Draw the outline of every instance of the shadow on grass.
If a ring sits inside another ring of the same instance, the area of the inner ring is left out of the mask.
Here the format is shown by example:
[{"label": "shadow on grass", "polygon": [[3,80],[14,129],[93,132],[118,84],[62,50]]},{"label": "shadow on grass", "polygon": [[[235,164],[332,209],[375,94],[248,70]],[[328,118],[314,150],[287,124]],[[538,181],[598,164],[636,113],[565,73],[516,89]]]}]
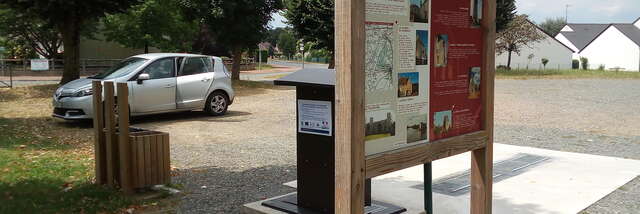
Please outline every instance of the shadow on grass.
[{"label": "shadow on grass", "polygon": [[112,213],[121,208],[128,206],[132,202],[115,190],[100,186],[88,183],[75,183],[71,185],[72,189],[65,192],[65,181],[59,179],[49,178],[43,179],[28,179],[15,183],[10,183],[0,182],[0,213],[94,213],[106,211]]},{"label": "shadow on grass", "polygon": [[0,89],[0,102],[8,102],[23,99],[44,98],[48,98],[52,97],[55,91],[58,87],[57,83],[52,85],[45,85],[33,86],[17,87],[10,89]]},{"label": "shadow on grass", "polygon": [[191,213],[239,213],[239,211],[244,204],[286,194],[296,190],[282,184],[296,179],[296,169],[295,165],[281,166],[275,166],[271,165],[243,170],[235,170],[223,168],[211,167],[201,167],[178,171],[178,175],[173,178],[174,183],[182,185],[186,195],[183,199],[181,206],[180,211]]},{"label": "shadow on grass", "polygon": [[30,118],[4,118],[0,117],[0,128],[3,130],[0,133],[0,148],[14,149],[22,145],[22,150],[60,150],[75,149],[84,146],[89,142],[92,142],[92,124],[90,122],[71,122],[59,121],[53,118],[36,117]]}]

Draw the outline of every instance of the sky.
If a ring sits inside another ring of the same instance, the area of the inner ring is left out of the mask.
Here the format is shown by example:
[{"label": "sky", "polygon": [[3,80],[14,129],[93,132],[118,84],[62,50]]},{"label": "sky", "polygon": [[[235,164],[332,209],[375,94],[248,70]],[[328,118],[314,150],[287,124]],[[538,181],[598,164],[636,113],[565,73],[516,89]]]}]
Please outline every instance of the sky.
[{"label": "sky", "polygon": [[272,15],[272,19],[269,25],[271,28],[275,28],[286,27],[286,25],[284,22],[287,20],[279,13],[273,13]]},{"label": "sky", "polygon": [[640,0],[516,0],[517,12],[520,14],[528,14],[532,20],[537,23],[543,22],[546,18],[561,17],[565,17],[565,13],[566,5],[569,5],[568,12],[568,23],[631,23],[640,17]]},{"label": "sky", "polygon": [[[568,12],[568,17],[569,23],[631,23],[640,17],[640,0],[516,0],[517,10],[519,14],[526,14],[530,15],[531,20],[537,23],[543,22],[546,18],[565,17],[565,13],[566,5],[569,5]],[[287,26],[283,22],[287,20],[279,14],[274,13],[270,26],[274,28]]]}]

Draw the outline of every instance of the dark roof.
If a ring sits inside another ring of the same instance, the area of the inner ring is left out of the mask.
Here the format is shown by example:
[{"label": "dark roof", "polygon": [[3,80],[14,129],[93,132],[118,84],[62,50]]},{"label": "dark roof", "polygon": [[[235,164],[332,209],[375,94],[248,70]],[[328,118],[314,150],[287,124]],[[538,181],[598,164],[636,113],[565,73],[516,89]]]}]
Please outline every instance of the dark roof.
[{"label": "dark roof", "polygon": [[[614,27],[639,46],[640,46],[640,29],[638,28],[633,24],[610,24],[605,30],[605,31],[609,29],[610,27]],[[581,52],[601,35],[604,31],[599,34],[582,49],[578,52]]]},{"label": "dark roof", "polygon": [[561,42],[553,36],[547,32],[539,26],[528,19],[527,18],[527,22],[528,22],[532,25],[536,27],[539,31],[543,32],[543,33],[557,42],[562,45],[566,48],[573,52],[573,49],[572,49],[565,44]]},{"label": "dark roof", "polygon": [[565,37],[580,51],[586,47],[589,44],[605,30],[611,25],[609,24],[566,24],[574,31],[570,32],[563,31],[559,33]]},{"label": "dark roof", "polygon": [[335,86],[335,78],[336,78],[334,69],[304,69],[298,71],[279,79],[274,81],[274,85],[302,86],[330,87]]},{"label": "dark roof", "polygon": [[640,29],[634,25],[632,24],[616,24],[612,25],[614,26],[619,30],[626,36],[640,46]]}]

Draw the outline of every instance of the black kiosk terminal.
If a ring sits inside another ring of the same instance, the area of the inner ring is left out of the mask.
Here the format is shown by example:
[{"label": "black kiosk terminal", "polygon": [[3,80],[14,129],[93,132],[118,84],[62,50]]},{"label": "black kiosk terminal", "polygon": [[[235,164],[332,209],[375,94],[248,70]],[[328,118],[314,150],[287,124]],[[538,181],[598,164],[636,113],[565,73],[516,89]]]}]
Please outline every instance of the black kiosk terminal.
[{"label": "black kiosk terminal", "polygon": [[[334,213],[335,149],[335,70],[329,69],[304,69],[274,81],[274,85],[296,86],[297,124],[297,193],[262,202],[262,205],[287,213],[300,214],[316,214]],[[407,209],[385,203],[371,200],[371,180],[367,179],[365,183],[365,214],[392,214],[403,213]]]}]

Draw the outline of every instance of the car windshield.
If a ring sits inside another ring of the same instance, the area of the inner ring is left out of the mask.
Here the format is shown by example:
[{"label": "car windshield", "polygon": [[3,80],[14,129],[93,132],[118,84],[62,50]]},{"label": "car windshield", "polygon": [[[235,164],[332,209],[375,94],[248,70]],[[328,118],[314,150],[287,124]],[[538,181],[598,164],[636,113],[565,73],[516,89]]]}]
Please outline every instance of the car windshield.
[{"label": "car windshield", "polygon": [[99,74],[88,78],[92,79],[112,79],[116,78],[121,77],[135,70],[149,60],[147,59],[134,57],[123,60],[114,66]]}]

